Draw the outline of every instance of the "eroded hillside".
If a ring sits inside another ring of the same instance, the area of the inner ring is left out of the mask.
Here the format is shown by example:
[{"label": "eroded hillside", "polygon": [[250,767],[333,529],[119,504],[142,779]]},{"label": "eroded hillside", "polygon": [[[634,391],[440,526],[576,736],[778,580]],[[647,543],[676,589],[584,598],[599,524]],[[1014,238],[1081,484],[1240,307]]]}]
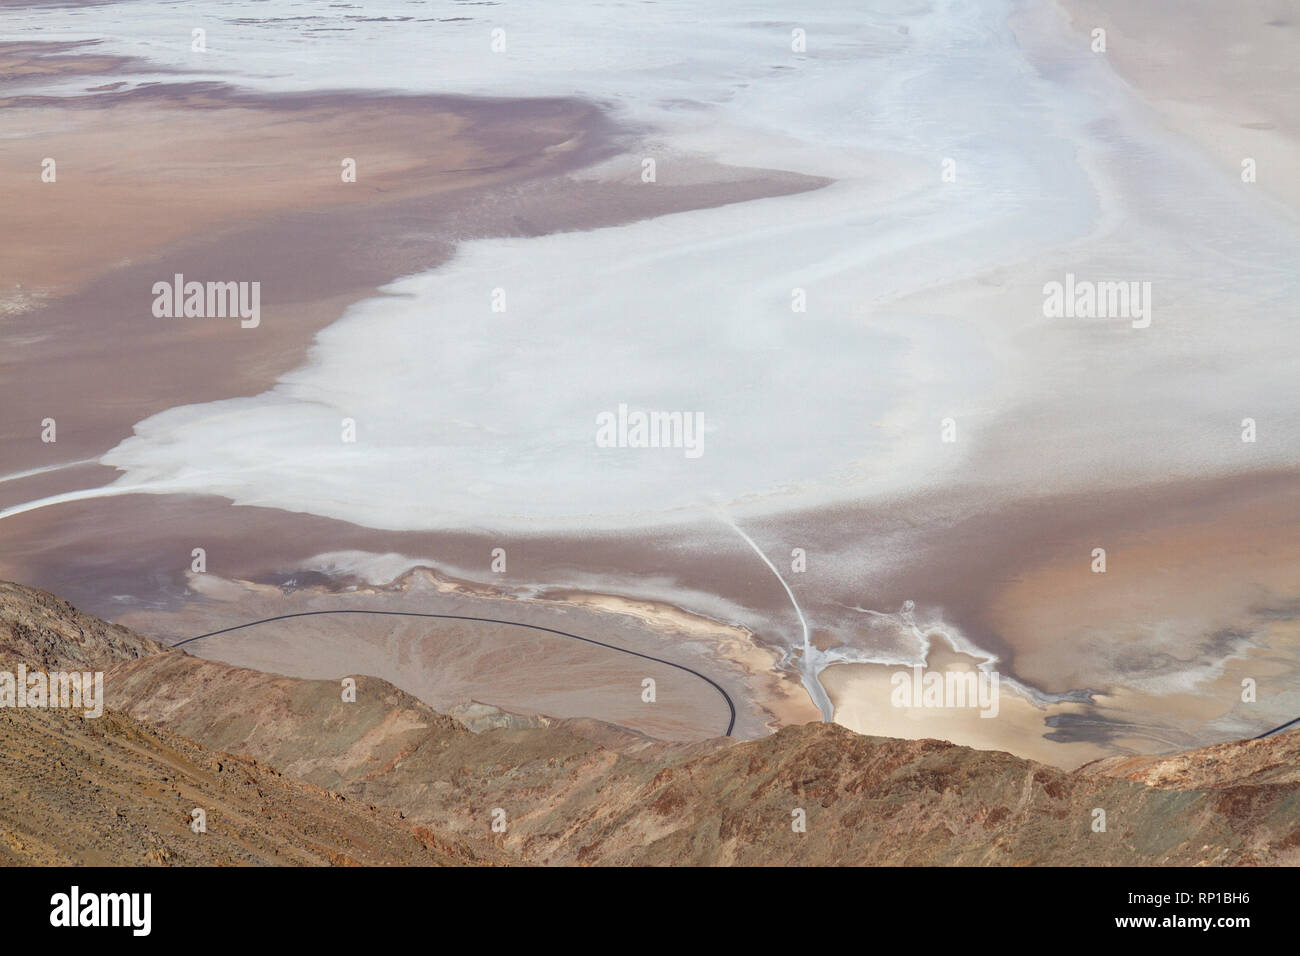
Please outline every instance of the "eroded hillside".
[{"label": "eroded hillside", "polygon": [[[0,593],[0,648],[44,662],[103,662],[108,712],[99,722],[61,713],[13,712],[0,715],[0,759],[6,762],[4,835],[11,861],[364,863],[715,864],[1292,864],[1300,862],[1300,795],[1294,734],[1159,757],[1113,758],[1070,773],[1002,753],[978,751],[934,740],[911,741],[862,736],[828,723],[794,726],[757,741],[669,745],[595,720],[530,720],[477,733],[383,681],[358,675],[356,702],[344,701],[339,682],[298,680],[199,659],[82,615],[47,595],[8,585]],[[205,800],[220,810],[221,838],[199,843],[187,836],[189,807]],[[47,845],[39,836],[61,828],[76,835]],[[1105,832],[1093,828],[1098,809],[1105,811]]]}]

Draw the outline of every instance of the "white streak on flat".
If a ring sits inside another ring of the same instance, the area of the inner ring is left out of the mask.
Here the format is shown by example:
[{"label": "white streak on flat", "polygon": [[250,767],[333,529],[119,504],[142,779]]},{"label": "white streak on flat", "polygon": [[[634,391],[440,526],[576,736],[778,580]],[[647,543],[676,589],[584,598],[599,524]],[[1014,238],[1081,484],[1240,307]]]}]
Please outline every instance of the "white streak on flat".
[{"label": "white streak on flat", "polygon": [[[111,484],[106,486],[72,491],[22,503],[0,510],[0,520],[58,505],[74,502],[137,493],[145,489],[124,484]],[[149,488],[148,492],[156,492],[155,488]]]},{"label": "white streak on flat", "polygon": [[0,483],[12,481],[38,475],[51,473],[80,466],[97,464],[99,459],[84,459],[75,461],[45,466],[0,476]]},{"label": "white streak on flat", "polygon": [[756,542],[731,519],[720,512],[719,517],[739,535],[771,570],[783,587],[798,618],[802,629],[803,643],[803,652],[800,663],[801,676],[805,687],[823,715],[825,721],[833,721],[833,707],[826,692],[817,678],[817,674],[821,667],[820,655],[816,654],[810,640],[810,631],[805,617],[791,588],[781,573]]}]

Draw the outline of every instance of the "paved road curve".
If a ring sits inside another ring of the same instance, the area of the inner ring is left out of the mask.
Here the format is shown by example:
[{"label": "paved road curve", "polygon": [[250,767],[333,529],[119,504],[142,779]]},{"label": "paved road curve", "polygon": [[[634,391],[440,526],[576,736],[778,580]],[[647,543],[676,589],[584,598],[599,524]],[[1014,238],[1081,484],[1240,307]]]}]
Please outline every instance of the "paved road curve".
[{"label": "paved road curve", "polygon": [[273,622],[312,616],[342,614],[362,614],[456,620],[500,624],[540,631],[584,642],[666,665],[691,674],[715,688],[725,701],[729,710],[729,722],[724,735],[730,737],[733,731],[736,718],[736,709],[728,693],[715,681],[692,668],[666,660],[578,635],[543,626],[499,619],[449,614],[355,609],[342,609],[292,613],[249,622],[181,640],[171,646],[178,647],[200,640]]}]

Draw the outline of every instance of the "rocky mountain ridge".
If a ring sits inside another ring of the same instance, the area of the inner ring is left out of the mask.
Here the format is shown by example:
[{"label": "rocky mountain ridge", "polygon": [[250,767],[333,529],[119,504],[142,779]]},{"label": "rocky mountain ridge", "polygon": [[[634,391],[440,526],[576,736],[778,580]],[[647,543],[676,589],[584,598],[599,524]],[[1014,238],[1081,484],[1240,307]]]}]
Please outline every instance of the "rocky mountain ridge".
[{"label": "rocky mountain ridge", "polygon": [[[7,813],[0,830],[9,862],[67,858],[112,862],[195,863],[180,811],[203,796],[224,808],[214,818],[248,842],[222,851],[221,862],[331,862],[584,864],[1293,865],[1300,860],[1300,737],[1292,733],[1165,756],[1110,758],[1069,773],[1004,753],[978,751],[940,741],[864,737],[832,724],[795,725],[753,742],[668,743],[595,720],[510,717],[470,707],[478,732],[379,679],[356,674],[356,701],[344,700],[339,681],[310,681],[257,672],[191,656],[79,613],[51,595],[0,584],[0,658],[101,664],[106,671],[106,721],[32,710],[0,715],[0,785],[40,820],[74,822],[81,847],[47,851]],[[23,731],[32,739],[61,740],[65,787],[132,749],[134,787],[141,795],[127,817],[136,835],[130,851],[106,814],[59,800],[52,770],[41,780],[41,756],[22,748]],[[162,748],[189,755],[182,799],[154,752]],[[282,829],[252,832],[279,813]],[[329,837],[307,847],[302,829]]]}]

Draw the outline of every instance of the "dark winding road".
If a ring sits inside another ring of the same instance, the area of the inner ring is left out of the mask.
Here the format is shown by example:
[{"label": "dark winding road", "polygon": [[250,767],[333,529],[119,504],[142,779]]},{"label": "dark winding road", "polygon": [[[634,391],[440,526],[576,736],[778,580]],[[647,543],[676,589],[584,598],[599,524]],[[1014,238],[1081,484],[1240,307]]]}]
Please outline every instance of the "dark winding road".
[{"label": "dark winding road", "polygon": [[1300,722],[1300,716],[1279,726],[1265,732],[1251,739],[1263,739],[1279,732]]},{"label": "dark winding road", "polygon": [[729,710],[729,723],[723,736],[730,737],[734,729],[736,711],[733,701],[725,690],[716,682],[707,676],[689,667],[646,654],[549,627],[506,620],[450,614],[356,609],[342,609],[292,613],[253,621],[184,639],[171,646],[178,647],[203,639],[277,621],[313,616],[341,614],[364,614],[456,620],[500,624],[540,631],[584,642],[666,665],[691,674],[715,688],[725,701]]},{"label": "dark winding road", "polygon": [[[726,703],[729,711],[729,723],[723,736],[730,737],[734,729],[736,714],[734,703],[727,692],[716,682],[704,674],[689,667],[646,654],[549,627],[499,619],[449,614],[355,609],[340,609],[292,613],[253,621],[184,639],[171,646],[178,647],[203,639],[281,620],[322,615],[345,614],[364,614],[458,620],[506,625],[540,631],[580,641],[669,666],[688,673],[706,682],[718,691]],[[1299,717],[1249,739],[1263,739],[1300,723]]]}]

